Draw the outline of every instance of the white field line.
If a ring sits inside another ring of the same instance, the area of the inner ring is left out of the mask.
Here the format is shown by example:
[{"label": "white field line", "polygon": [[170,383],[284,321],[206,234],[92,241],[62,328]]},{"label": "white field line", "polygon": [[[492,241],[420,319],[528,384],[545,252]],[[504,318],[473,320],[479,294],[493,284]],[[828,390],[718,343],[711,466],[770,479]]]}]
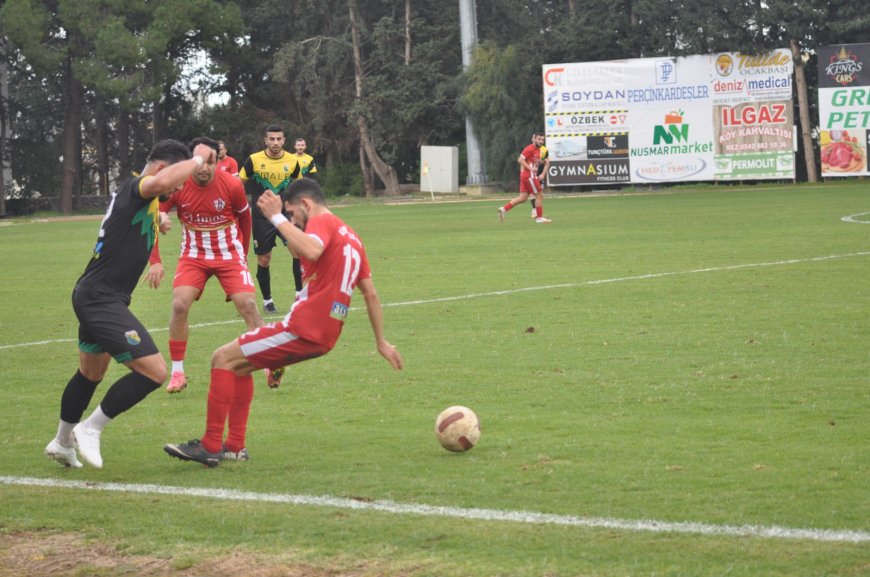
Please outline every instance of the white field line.
[{"label": "white field line", "polygon": [[[870,212],[865,212],[863,213],[859,213],[842,217],[841,221],[849,223],[870,224],[870,217],[866,216],[870,214]],[[863,219],[858,217],[867,217]]]},{"label": "white field line", "polygon": [[832,255],[799,259],[793,259],[759,263],[733,265],[695,269],[684,271],[665,272],[597,280],[519,288],[500,291],[495,291],[414,301],[408,301],[383,305],[383,307],[392,307],[436,303],[494,296],[500,296],[526,292],[567,288],[576,288],[595,285],[687,275],[754,268],[778,266],[866,256],[870,255],[870,251],[838,255]]},{"label": "white field line", "polygon": [[213,488],[199,488],[145,484],[106,483],[22,477],[0,476],[0,483],[10,485],[154,495],[154,494],[215,499],[229,501],[247,501],[333,508],[405,515],[416,515],[484,521],[566,526],[634,532],[675,533],[711,536],[751,537],[853,543],[870,542],[870,533],[863,531],[794,528],[775,526],[743,525],[719,525],[690,522],[668,522],[652,520],[629,520],[610,518],[584,517],[533,512],[407,504],[387,500],[365,501],[336,497],[253,492]]},{"label": "white field line", "polygon": [[[606,284],[689,275],[746,269],[789,265],[859,257],[870,255],[870,251],[845,254],[783,260],[759,263],[752,263],[694,269],[686,271],[673,271],[586,281],[527,287],[428,299],[382,304],[384,308],[412,306],[457,301],[530,292],[570,288],[576,288]],[[0,345],[0,350],[14,349],[60,343],[76,343],[77,339],[67,338]],[[189,328],[197,328],[240,323],[239,319],[192,324]],[[149,329],[150,333],[167,331],[168,327]],[[350,311],[363,310],[365,307],[351,307]]]}]

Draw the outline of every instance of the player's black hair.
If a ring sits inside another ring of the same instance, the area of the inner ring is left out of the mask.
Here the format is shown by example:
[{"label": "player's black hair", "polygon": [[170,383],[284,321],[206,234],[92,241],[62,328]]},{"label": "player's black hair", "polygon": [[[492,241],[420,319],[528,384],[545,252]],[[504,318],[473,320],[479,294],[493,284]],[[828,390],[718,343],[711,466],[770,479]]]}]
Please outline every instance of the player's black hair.
[{"label": "player's black hair", "polygon": [[533,139],[538,136],[545,136],[543,132],[542,132],[537,131],[533,133],[531,138]]},{"label": "player's black hair", "polygon": [[166,139],[158,142],[153,146],[146,161],[153,162],[161,161],[172,164],[192,158],[191,150],[185,144],[173,139]]},{"label": "player's black hair", "polygon": [[284,130],[282,126],[275,124],[270,124],[265,128],[264,133],[264,137],[267,133],[272,132],[279,132],[283,134],[284,134]]},{"label": "player's black hair", "polygon": [[191,152],[195,149],[197,145],[201,144],[205,144],[211,148],[215,151],[216,157],[219,150],[219,141],[212,139],[208,137],[198,137],[189,142],[189,149]]},{"label": "player's black hair", "polygon": [[282,193],[282,201],[297,204],[302,197],[308,198],[317,204],[325,205],[326,203],[323,193],[319,185],[315,180],[308,178],[300,178],[292,182]]}]

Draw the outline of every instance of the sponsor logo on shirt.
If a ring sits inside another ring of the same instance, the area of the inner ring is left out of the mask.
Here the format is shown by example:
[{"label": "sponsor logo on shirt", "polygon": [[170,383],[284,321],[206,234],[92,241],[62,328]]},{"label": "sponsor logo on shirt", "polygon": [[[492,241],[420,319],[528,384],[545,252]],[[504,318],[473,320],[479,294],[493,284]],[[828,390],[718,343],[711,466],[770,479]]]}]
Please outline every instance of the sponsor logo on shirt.
[{"label": "sponsor logo on shirt", "polygon": [[334,301],[330,313],[330,317],[334,318],[343,322],[346,318],[348,313],[348,307],[345,305],[337,301]]}]

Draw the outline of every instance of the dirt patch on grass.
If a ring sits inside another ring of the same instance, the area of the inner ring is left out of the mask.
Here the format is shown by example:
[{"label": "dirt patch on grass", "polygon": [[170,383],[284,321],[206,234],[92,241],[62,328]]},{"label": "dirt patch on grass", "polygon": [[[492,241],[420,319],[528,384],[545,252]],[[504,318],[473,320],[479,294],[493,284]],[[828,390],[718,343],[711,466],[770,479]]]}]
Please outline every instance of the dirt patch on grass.
[{"label": "dirt patch on grass", "polygon": [[361,567],[345,572],[326,570],[266,555],[241,552],[200,560],[187,557],[167,558],[144,555],[128,555],[107,544],[87,540],[78,534],[62,533],[20,532],[0,535],[0,577],[105,577],[113,576],[136,577],[315,577],[367,576],[380,575],[369,568]]}]

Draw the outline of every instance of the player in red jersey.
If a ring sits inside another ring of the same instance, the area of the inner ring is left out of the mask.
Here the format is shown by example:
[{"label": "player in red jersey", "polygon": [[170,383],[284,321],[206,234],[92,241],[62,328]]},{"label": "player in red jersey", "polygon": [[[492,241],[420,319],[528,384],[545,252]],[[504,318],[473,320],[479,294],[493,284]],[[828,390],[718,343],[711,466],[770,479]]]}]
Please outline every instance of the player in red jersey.
[{"label": "player in red jersey", "polygon": [[[403,360],[397,349],[384,338],[381,304],[374,284],[363,244],[353,230],[326,207],[319,185],[311,179],[298,179],[282,192],[283,200],[267,189],[256,204],[288,242],[288,250],[302,260],[304,288],[284,319],[248,332],[216,350],[212,358],[211,383],[208,398],[206,430],[204,437],[181,444],[166,444],[163,449],[171,456],[201,463],[210,467],[217,466],[222,458],[221,445],[233,452],[244,448],[244,423],[234,422],[229,409],[239,387],[247,387],[253,371],[263,368],[274,368],[322,356],[331,350],[339,337],[348,314],[352,291],[358,287],[363,296],[379,353],[397,370],[403,368]],[[225,442],[223,436],[228,417],[231,425]],[[282,207],[291,219],[282,216]]]},{"label": "player in red jersey", "polygon": [[[538,165],[538,178],[541,184],[542,190],[546,187],[548,170],[550,165],[549,153],[545,141],[539,149],[540,153],[540,161]],[[536,200],[533,195],[530,199],[530,203],[532,207],[531,214],[531,218],[537,219]]]},{"label": "player in red jersey", "polygon": [[525,147],[517,159],[521,167],[520,176],[520,191],[519,195],[498,209],[499,220],[503,221],[507,212],[517,205],[526,201],[532,194],[536,199],[536,223],[550,223],[551,220],[543,216],[543,186],[538,174],[538,166],[541,162],[541,147],[544,141],[544,135],[537,132],[533,134],[531,144]]},{"label": "player in red jersey", "polygon": [[[170,394],[186,389],[187,383],[183,365],[189,336],[188,314],[193,303],[200,298],[208,278],[216,276],[229,300],[233,302],[250,330],[264,324],[257,308],[254,283],[247,266],[247,259],[251,229],[251,211],[240,180],[217,169],[213,159],[204,163],[184,184],[182,190],[160,204],[161,213],[167,213],[174,206],[183,229],[180,255],[173,283],[171,316],[169,326],[169,347],[172,364],[170,382],[166,389]],[[155,244],[149,271],[149,281],[157,274],[162,279],[163,271],[158,248]],[[190,144],[191,149],[202,142],[217,151],[219,143],[209,138],[197,138]],[[270,381],[270,386],[278,386]]]},{"label": "player in red jersey", "polygon": [[218,156],[217,169],[223,172],[225,172],[233,176],[237,176],[239,171],[237,161],[232,157],[228,155],[226,146],[223,141],[218,141]]}]

